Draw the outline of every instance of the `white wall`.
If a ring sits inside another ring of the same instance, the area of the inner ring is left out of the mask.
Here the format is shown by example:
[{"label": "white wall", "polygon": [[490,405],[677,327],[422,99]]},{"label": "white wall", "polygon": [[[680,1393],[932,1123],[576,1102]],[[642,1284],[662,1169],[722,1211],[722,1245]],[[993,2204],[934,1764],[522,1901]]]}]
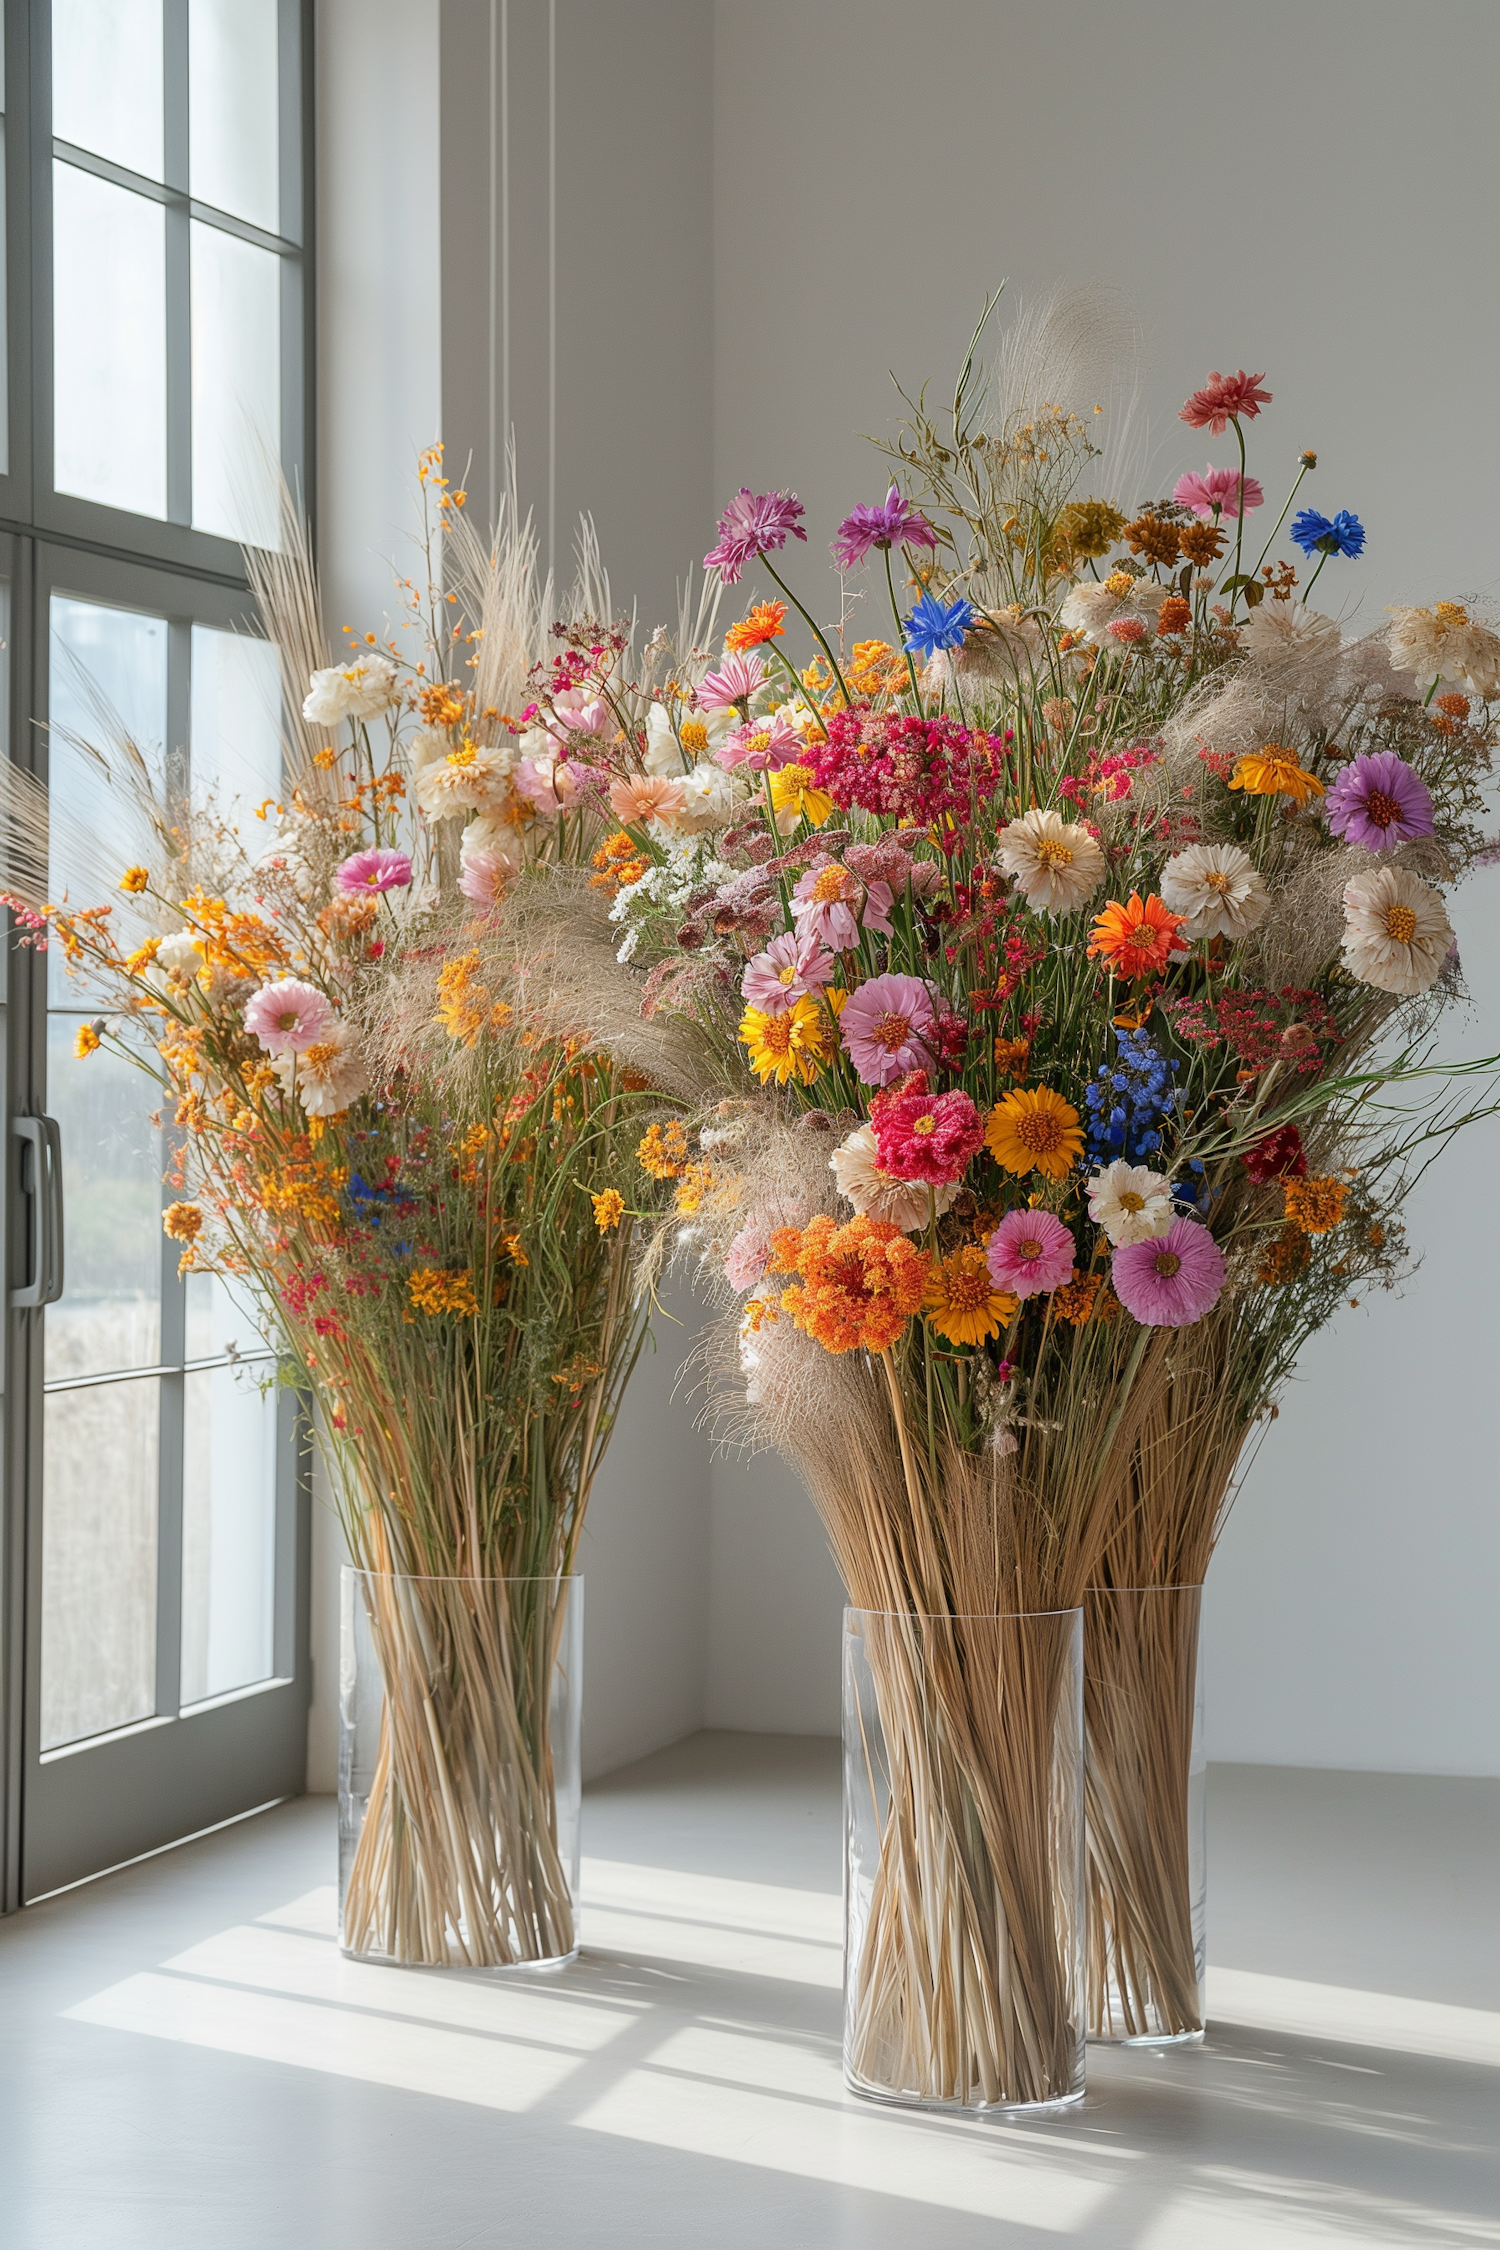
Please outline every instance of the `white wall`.
[{"label": "white wall", "polygon": [[[851,500],[876,496],[883,470],[859,433],[889,434],[896,404],[889,380],[950,382],[984,292],[1005,277],[1022,296],[1064,282],[1111,280],[1130,297],[1145,329],[1144,393],[1159,446],[1152,491],[1212,453],[1174,414],[1209,368],[1267,367],[1275,402],[1252,434],[1268,496],[1307,444],[1320,451],[1312,504],[1355,507],[1370,529],[1369,562],[1320,582],[1319,603],[1358,587],[1357,628],[1378,626],[1385,603],[1494,587],[1497,456],[1491,405],[1500,321],[1490,270],[1500,159],[1490,111],[1500,54],[1500,14],[1489,0],[1265,0],[1252,11],[1194,0],[1047,0],[1046,6],[993,0],[768,0],[715,10],[715,488],[718,505],[740,483],[795,486],[809,507],[809,543],[791,562],[800,586],[820,584],[821,548]],[[1428,1771],[1500,1773],[1500,1656],[1491,1618],[1500,1554],[1493,1377],[1500,1212],[1481,1188],[1500,1146],[1494,1125],[1447,1158],[1413,1202],[1410,1228],[1427,1261],[1399,1304],[1381,1297],[1316,1341],[1242,1496],[1209,1583],[1209,1744],[1217,1758]],[[787,1525],[780,1472],[758,1469],[726,1519],[716,1484],[712,1707],[725,1724],[834,1730],[834,1679],[812,1667],[795,1698],[777,1661],[758,1671],[745,1653],[775,1581],[798,1585],[804,1637],[834,1634],[838,1598],[805,1583],[807,1537]],[[1449,1051],[1500,1049],[1500,870],[1486,870],[1458,897],[1456,919],[1478,1017],[1446,1028]]]}]

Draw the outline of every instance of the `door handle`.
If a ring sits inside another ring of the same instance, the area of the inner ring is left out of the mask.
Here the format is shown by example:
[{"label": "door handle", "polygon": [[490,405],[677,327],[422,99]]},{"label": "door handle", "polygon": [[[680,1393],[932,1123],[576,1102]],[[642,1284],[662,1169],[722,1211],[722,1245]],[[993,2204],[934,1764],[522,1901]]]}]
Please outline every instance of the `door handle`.
[{"label": "door handle", "polygon": [[20,1145],[20,1187],[29,1207],[30,1258],[27,1282],[8,1294],[12,1308],[46,1307],[61,1297],[64,1284],[64,1214],[60,1126],[54,1118],[13,1117],[12,1136]]}]

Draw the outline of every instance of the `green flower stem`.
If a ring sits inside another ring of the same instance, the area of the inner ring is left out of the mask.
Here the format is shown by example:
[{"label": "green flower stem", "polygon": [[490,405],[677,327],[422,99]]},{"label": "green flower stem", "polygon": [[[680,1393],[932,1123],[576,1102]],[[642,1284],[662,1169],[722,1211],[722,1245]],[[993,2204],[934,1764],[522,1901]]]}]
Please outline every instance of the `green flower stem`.
[{"label": "green flower stem", "polygon": [[828,661],[846,704],[851,700],[840,666],[822,629],[791,588],[780,576],[766,554],[762,553],[759,558],[767,573],[796,609],[809,628]]},{"label": "green flower stem", "polygon": [[1301,483],[1309,471],[1305,461],[1300,469],[1280,514],[1255,567],[1255,574],[1258,575],[1289,513]]},{"label": "green flower stem", "polygon": [[890,548],[888,544],[883,547],[885,570],[892,611],[897,630],[898,642],[904,653],[910,680],[912,693],[918,715],[921,715],[923,707],[912,652],[906,645],[903,627],[895,592]]}]

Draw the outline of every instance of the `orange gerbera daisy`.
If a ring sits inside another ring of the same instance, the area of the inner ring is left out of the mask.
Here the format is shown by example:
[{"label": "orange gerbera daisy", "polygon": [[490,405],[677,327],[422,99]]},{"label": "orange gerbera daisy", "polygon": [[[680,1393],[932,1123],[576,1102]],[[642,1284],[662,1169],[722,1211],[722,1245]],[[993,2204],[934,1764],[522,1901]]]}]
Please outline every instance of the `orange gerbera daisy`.
[{"label": "orange gerbera daisy", "polygon": [[799,1328],[833,1354],[858,1349],[879,1353],[893,1346],[911,1315],[921,1309],[931,1260],[891,1223],[860,1214],[841,1227],[822,1214],[801,1230],[781,1229],[772,1237],[773,1265],[800,1277],[782,1293],[781,1307]]},{"label": "orange gerbera daisy", "polygon": [[744,619],[730,626],[725,634],[724,644],[727,651],[738,653],[759,645],[763,645],[783,635],[787,604],[777,601],[755,604]]},{"label": "orange gerbera daisy", "polygon": [[985,1124],[985,1144],[999,1165],[1018,1177],[1034,1169],[1051,1179],[1063,1178],[1084,1153],[1078,1111],[1049,1087],[1011,1089],[991,1110]]},{"label": "orange gerbera daisy", "polygon": [[1155,893],[1144,901],[1133,891],[1127,903],[1111,902],[1095,919],[1088,954],[1106,958],[1116,974],[1130,979],[1161,972],[1175,954],[1189,950],[1178,934],[1185,917],[1172,913]]},{"label": "orange gerbera daisy", "polygon": [[1234,767],[1229,783],[1230,788],[1256,795],[1288,794],[1299,807],[1313,797],[1325,794],[1323,784],[1302,766],[1295,750],[1273,742],[1265,744],[1259,752],[1241,756]]},{"label": "orange gerbera daisy", "polygon": [[933,1332],[950,1343],[976,1345],[999,1333],[1013,1318],[1021,1301],[1012,1294],[998,1290],[990,1276],[984,1250],[971,1243],[931,1267],[922,1306]]}]

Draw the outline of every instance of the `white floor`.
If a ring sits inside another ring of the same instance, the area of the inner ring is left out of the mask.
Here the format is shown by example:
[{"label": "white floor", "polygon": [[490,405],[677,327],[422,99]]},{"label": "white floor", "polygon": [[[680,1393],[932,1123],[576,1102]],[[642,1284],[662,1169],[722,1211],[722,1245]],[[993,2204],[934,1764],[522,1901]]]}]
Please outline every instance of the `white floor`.
[{"label": "white floor", "polygon": [[1168,2055],[1092,2051],[1088,2103],[1063,2122],[983,2126],[874,2111],[844,2093],[839,2074],[839,1813],[837,1747],[822,1741],[703,1734],[595,1786],[587,1808],[584,1958],[559,1979],[522,1988],[345,1963],[333,1942],[333,1804],[309,1798],[0,1922],[0,2243],[19,2250],[615,2250],[1001,2250],[1055,2243],[1123,2250],[1313,2250],[1500,2245],[1500,1783],[1217,1768],[1211,1794],[1211,2034],[1203,2049]]}]

